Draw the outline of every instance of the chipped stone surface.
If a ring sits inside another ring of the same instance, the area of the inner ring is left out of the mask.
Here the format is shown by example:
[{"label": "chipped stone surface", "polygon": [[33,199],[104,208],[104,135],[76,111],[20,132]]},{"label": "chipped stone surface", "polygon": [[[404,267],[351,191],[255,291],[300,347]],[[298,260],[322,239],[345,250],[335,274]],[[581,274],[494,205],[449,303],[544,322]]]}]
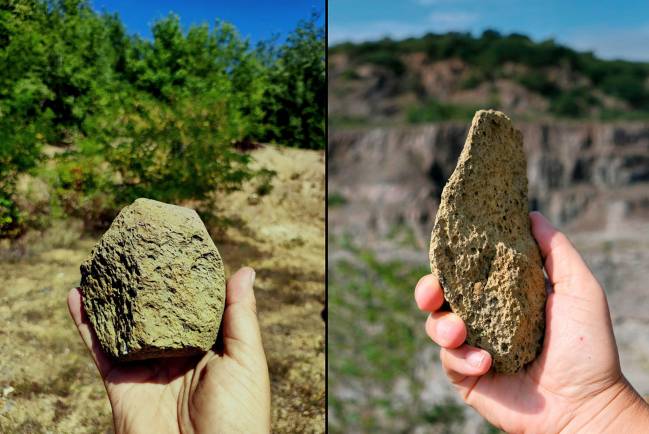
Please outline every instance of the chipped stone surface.
[{"label": "chipped stone surface", "polygon": [[467,327],[467,342],[491,352],[496,372],[514,373],[536,357],[541,348],[544,330],[545,284],[540,253],[531,232],[528,210],[526,164],[521,133],[514,128],[509,118],[500,112],[480,110],[476,113],[455,170],[444,188],[432,235],[430,250],[431,270],[441,281],[445,297],[453,311],[463,319]]},{"label": "chipped stone surface", "polygon": [[81,289],[84,308],[94,328],[103,350],[114,358],[122,361],[188,355],[209,350],[215,342],[224,307],[225,295],[225,278],[222,260],[202,221],[194,210],[147,199],[139,199],[123,209],[94,248],[90,257],[81,266]]}]

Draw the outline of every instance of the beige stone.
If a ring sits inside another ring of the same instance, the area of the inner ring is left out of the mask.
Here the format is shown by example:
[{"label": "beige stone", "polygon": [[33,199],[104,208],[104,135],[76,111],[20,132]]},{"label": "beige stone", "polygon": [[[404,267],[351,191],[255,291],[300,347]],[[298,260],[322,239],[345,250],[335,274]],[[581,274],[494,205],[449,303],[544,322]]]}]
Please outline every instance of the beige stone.
[{"label": "beige stone", "polygon": [[430,254],[432,272],[439,278],[451,309],[463,319],[467,327],[467,343],[485,349],[492,355],[496,372],[511,373],[516,372],[536,357],[542,345],[546,294],[542,262],[538,247],[532,235],[528,211],[526,164],[521,133],[513,127],[510,119],[501,112],[480,110],[476,113],[455,170],[444,188],[431,239]]},{"label": "beige stone", "polygon": [[130,360],[191,355],[209,350],[215,343],[225,303],[225,278],[222,260],[202,221],[194,210],[147,199],[139,199],[123,209],[94,248],[89,259],[81,265],[81,288],[83,304],[103,350],[117,360]]}]

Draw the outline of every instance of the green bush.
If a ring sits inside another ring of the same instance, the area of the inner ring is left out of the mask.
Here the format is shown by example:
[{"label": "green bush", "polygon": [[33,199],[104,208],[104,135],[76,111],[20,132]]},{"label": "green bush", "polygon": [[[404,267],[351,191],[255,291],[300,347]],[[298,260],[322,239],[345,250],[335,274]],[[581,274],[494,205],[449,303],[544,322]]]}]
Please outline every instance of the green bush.
[{"label": "green bush", "polygon": [[582,88],[579,88],[559,93],[551,102],[550,111],[559,116],[576,118],[588,115],[593,107],[599,103],[599,102],[588,89]]},{"label": "green bush", "polygon": [[328,208],[333,208],[342,206],[347,204],[348,202],[347,198],[341,194],[339,193],[334,192],[327,195],[327,204]]},{"label": "green bush", "polygon": [[144,196],[167,202],[176,202],[190,198],[203,199],[210,192],[218,189],[226,191],[235,189],[255,174],[248,166],[249,156],[236,150],[232,143],[243,138],[244,132],[239,121],[239,112],[232,108],[226,90],[215,88],[201,96],[173,97],[173,104],[159,104],[157,100],[141,94],[136,98],[127,97],[116,97],[116,105],[104,115],[99,117],[93,127],[96,133],[93,138],[80,142],[80,158],[87,156],[101,156],[120,181],[104,185],[109,190],[115,190],[121,203],[127,203],[138,197]]},{"label": "green bush", "polygon": [[257,183],[255,191],[258,196],[263,196],[267,195],[271,193],[274,187],[272,181],[277,175],[276,171],[268,169],[260,169],[256,174],[255,179]]},{"label": "green bush", "polygon": [[80,219],[84,224],[85,228],[92,231],[102,229],[108,226],[119,210],[125,203],[125,199],[118,187],[119,181],[109,164],[101,157],[97,155],[82,155],[78,153],[68,153],[55,158],[53,167],[43,170],[41,174],[53,188],[53,208],[51,217],[56,218],[70,216]]},{"label": "green bush", "polygon": [[460,83],[460,88],[468,90],[477,88],[481,84],[487,80],[487,76],[479,72],[473,72]]},{"label": "green bush", "polygon": [[13,98],[4,99],[0,100],[0,237],[9,236],[16,236],[22,232],[20,212],[13,200],[16,180],[19,174],[33,169],[41,159],[41,149],[49,129],[52,114],[49,109],[42,109],[35,107],[34,101],[45,98],[49,95],[46,88],[36,80],[25,78],[17,83],[11,90]]},{"label": "green bush", "polygon": [[443,103],[433,99],[420,106],[411,107],[407,114],[407,119],[409,123],[418,123],[435,122],[449,120],[470,120],[478,108],[476,107],[467,106]]},{"label": "green bush", "polygon": [[351,69],[347,69],[341,74],[343,79],[350,81],[357,80],[361,78],[357,71],[355,69],[349,68]]},{"label": "green bush", "polygon": [[554,97],[561,91],[557,84],[548,78],[547,73],[543,71],[534,70],[518,78],[519,83],[528,89],[547,97]]}]

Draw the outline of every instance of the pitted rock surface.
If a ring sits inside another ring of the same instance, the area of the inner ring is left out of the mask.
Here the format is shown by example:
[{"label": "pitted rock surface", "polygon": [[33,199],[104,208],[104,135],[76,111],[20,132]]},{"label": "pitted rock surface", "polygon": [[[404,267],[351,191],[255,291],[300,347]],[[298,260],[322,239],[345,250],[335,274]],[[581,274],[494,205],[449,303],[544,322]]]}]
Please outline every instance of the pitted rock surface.
[{"label": "pitted rock surface", "polygon": [[469,344],[485,349],[492,355],[496,372],[512,373],[517,371],[535,358],[542,346],[546,292],[541,256],[532,234],[528,213],[526,163],[521,133],[513,127],[509,118],[500,112],[480,110],[476,113],[455,170],[444,188],[431,239],[430,256],[432,272],[439,278],[444,290],[444,295],[452,310],[464,320],[468,330],[467,340]]},{"label": "pitted rock surface", "polygon": [[225,278],[222,260],[202,221],[194,210],[147,199],[137,199],[134,203],[122,209],[81,267],[81,288],[83,305],[103,350],[119,361],[188,355],[208,351],[215,343],[224,307],[225,297]]}]

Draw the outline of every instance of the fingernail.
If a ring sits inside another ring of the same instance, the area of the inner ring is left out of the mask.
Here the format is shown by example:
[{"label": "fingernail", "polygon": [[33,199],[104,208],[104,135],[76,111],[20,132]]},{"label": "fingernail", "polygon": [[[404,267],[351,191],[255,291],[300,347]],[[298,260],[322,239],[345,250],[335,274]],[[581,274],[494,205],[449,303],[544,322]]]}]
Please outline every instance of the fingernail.
[{"label": "fingernail", "polygon": [[256,273],[254,269],[250,269],[249,275],[250,285],[251,287],[254,286],[255,279],[256,275]]},{"label": "fingernail", "polygon": [[473,351],[467,356],[467,360],[468,364],[474,367],[480,367],[485,357],[485,353],[482,351]]}]

